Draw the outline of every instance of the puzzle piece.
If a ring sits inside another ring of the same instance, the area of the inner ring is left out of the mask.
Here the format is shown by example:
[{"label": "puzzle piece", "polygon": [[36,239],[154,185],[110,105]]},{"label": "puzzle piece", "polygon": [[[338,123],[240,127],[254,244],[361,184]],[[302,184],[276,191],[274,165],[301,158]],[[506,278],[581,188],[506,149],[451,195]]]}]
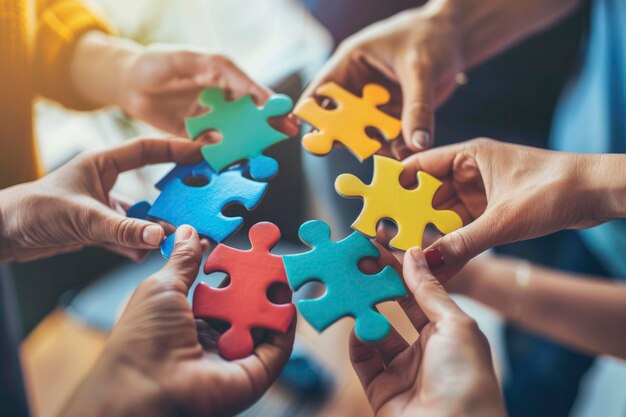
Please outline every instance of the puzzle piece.
[{"label": "puzzle piece", "polygon": [[263,222],[254,225],[249,232],[249,237],[253,247],[249,250],[238,250],[221,244],[216,247],[205,263],[204,270],[206,274],[219,271],[228,273],[231,282],[224,288],[212,288],[203,283],[197,285],[193,298],[193,311],[195,316],[206,319],[217,319],[230,323],[230,328],[219,338],[217,347],[220,354],[228,360],[241,359],[253,353],[254,343],[251,333],[252,328],[262,328],[285,333],[293,321],[295,310],[293,303],[278,305],[271,302],[267,297],[268,288],[274,284],[287,284],[282,257],[269,252],[280,239],[280,230],[273,223]]},{"label": "puzzle piece", "polygon": [[361,162],[373,155],[381,148],[381,144],[367,135],[365,130],[368,126],[376,128],[384,135],[387,141],[395,139],[401,133],[401,121],[388,115],[377,108],[390,100],[390,93],[381,86],[374,84],[369,84],[364,87],[362,98],[352,94],[334,82],[322,84],[315,93],[321,96],[331,98],[337,105],[337,109],[326,109],[320,106],[313,97],[306,99],[294,110],[294,114],[319,129],[304,136],[303,141],[304,148],[316,155],[326,155],[331,151],[334,141],[343,143]]},{"label": "puzzle piece", "polygon": [[299,230],[300,239],[313,249],[309,252],[283,257],[289,283],[293,289],[297,290],[309,281],[319,281],[325,285],[327,293],[316,299],[300,300],[297,304],[302,315],[314,328],[321,332],[334,322],[346,316],[355,317],[355,334],[364,341],[372,342],[384,339],[390,331],[390,325],[386,318],[373,308],[379,302],[406,296],[406,290],[402,280],[391,266],[387,266],[380,272],[374,275],[363,274],[357,264],[362,258],[380,256],[378,249],[364,236],[357,232],[338,242],[330,241],[330,228],[326,223],[317,220],[304,223]]},{"label": "puzzle piece", "polygon": [[274,159],[263,155],[263,151],[270,146],[287,138],[284,134],[274,129],[268,122],[270,118],[287,115],[293,107],[293,102],[289,96],[279,94],[274,95],[267,101],[263,107],[257,107],[251,96],[247,95],[235,101],[227,101],[223,90],[216,88],[210,88],[202,91],[199,97],[199,102],[210,109],[207,113],[197,117],[189,118],[185,121],[187,132],[191,138],[195,139],[203,133],[212,130],[220,131],[223,139],[217,144],[202,146],[202,153],[206,161],[218,172],[233,163],[245,160],[249,160],[251,178],[258,180],[268,180],[278,172],[278,164]]},{"label": "puzzle piece", "polygon": [[[249,210],[253,210],[261,200],[267,188],[267,183],[260,183],[244,177],[245,167],[237,166],[218,174],[211,170],[206,161],[193,166],[178,166],[157,183],[157,188],[161,189],[161,193],[152,206],[146,201],[138,202],[128,210],[127,216],[144,219],[153,218],[167,222],[177,227],[186,224],[193,226],[202,237],[209,238],[217,242],[221,242],[241,227],[244,220],[240,217],[227,217],[222,214],[222,209],[230,204],[239,203]],[[184,183],[185,178],[194,173],[205,178],[209,182],[201,186],[190,186]],[[164,257],[169,258],[174,245],[174,234],[166,238],[161,247],[161,251]]]},{"label": "puzzle piece", "polygon": [[404,168],[403,164],[393,159],[381,156],[375,156],[373,178],[371,184],[367,185],[352,174],[342,174],[336,179],[335,184],[336,192],[345,197],[361,197],[364,201],[363,209],[358,217],[352,225],[353,228],[370,237],[375,237],[377,224],[382,219],[392,219],[398,227],[398,233],[390,242],[390,246],[402,250],[407,250],[414,246],[421,246],[424,232],[427,225],[432,223],[443,234],[449,233],[463,226],[462,220],[458,214],[450,210],[437,210],[432,207],[432,198],[442,183],[437,179],[422,171],[417,172],[418,188],[410,190],[403,187],[399,181],[399,177]]}]

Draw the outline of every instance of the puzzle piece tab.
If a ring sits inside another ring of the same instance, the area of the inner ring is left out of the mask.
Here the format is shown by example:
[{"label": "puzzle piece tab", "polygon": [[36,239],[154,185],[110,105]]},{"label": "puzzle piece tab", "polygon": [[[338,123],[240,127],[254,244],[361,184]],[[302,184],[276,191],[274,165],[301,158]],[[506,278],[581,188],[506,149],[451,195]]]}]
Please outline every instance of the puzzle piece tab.
[{"label": "puzzle piece tab", "polygon": [[373,155],[381,148],[381,144],[366,134],[366,128],[371,127],[378,129],[385,136],[385,140],[392,140],[398,137],[401,131],[401,121],[381,111],[377,107],[387,103],[390,99],[390,93],[381,86],[374,84],[369,84],[364,87],[362,98],[352,94],[334,82],[322,84],[317,90],[315,94],[332,99],[338,106],[334,109],[326,109],[320,106],[313,97],[306,99],[295,109],[293,113],[319,130],[304,135],[303,147],[315,155],[325,155],[330,152],[335,141],[343,143],[361,162]]},{"label": "puzzle piece tab", "polygon": [[[202,237],[209,238],[217,242],[221,242],[240,228],[243,223],[242,217],[227,217],[222,214],[223,208],[230,204],[237,203],[243,206],[249,210],[253,210],[260,202],[267,188],[267,183],[262,183],[250,180],[243,175],[245,170],[241,165],[231,168],[219,174],[210,169],[206,161],[194,166],[178,166],[157,183],[157,188],[161,189],[161,193],[152,206],[144,201],[137,203],[129,209],[127,215],[131,217],[147,219],[154,218],[167,222],[177,227],[186,224],[193,226]],[[174,234],[166,238],[161,247],[162,255],[168,259],[174,244]],[[207,183],[199,186],[186,185],[185,180],[190,174],[205,178]]]},{"label": "puzzle piece tab", "polygon": [[362,234],[355,232],[343,240],[336,242],[330,240],[330,228],[326,223],[318,220],[306,222],[300,227],[299,234],[302,241],[312,248],[310,252],[283,257],[289,283],[293,289],[297,290],[307,282],[318,281],[325,285],[326,291],[324,295],[316,299],[300,300],[297,304],[299,310],[305,319],[316,329],[321,332],[334,322],[346,316],[355,317],[355,334],[364,341],[372,342],[384,339],[390,331],[390,325],[386,318],[373,308],[379,302],[406,296],[406,290],[402,280],[393,268],[388,266],[375,275],[364,274],[358,267],[358,262],[363,258],[380,256],[378,249]]},{"label": "puzzle piece tab", "polygon": [[284,134],[276,130],[268,123],[268,119],[287,115],[293,107],[293,102],[289,96],[279,94],[271,96],[263,107],[257,107],[251,96],[247,95],[235,101],[227,101],[223,90],[216,88],[211,88],[203,90],[199,97],[199,101],[202,106],[209,108],[207,113],[193,118],[189,118],[185,121],[187,132],[191,138],[195,139],[207,131],[216,130],[222,133],[222,140],[216,144],[202,146],[202,154],[211,167],[218,172],[235,162],[249,160],[251,178],[258,180],[268,180],[278,172],[278,164],[274,159],[263,155],[263,151],[274,144],[288,138]]},{"label": "puzzle piece tab", "polygon": [[390,246],[402,250],[407,250],[414,246],[421,246],[424,232],[427,225],[432,224],[442,233],[447,234],[463,226],[462,220],[458,214],[450,210],[437,210],[432,207],[433,196],[442,184],[439,180],[422,171],[417,172],[418,188],[410,190],[405,188],[399,183],[399,177],[404,168],[403,164],[393,159],[381,156],[375,156],[373,178],[371,184],[367,185],[352,174],[342,174],[336,179],[335,184],[336,192],[345,197],[359,197],[363,199],[364,203],[361,213],[352,225],[353,228],[370,237],[375,237],[378,222],[383,219],[392,219],[398,227],[398,233],[390,242]]},{"label": "puzzle piece tab", "polygon": [[206,274],[219,271],[227,273],[231,282],[224,288],[212,288],[203,283],[197,285],[193,299],[193,311],[195,316],[206,319],[217,319],[230,323],[230,328],[218,339],[218,351],[225,358],[231,360],[241,359],[253,353],[254,343],[251,333],[252,328],[262,328],[285,333],[293,321],[296,309],[292,303],[279,305],[272,303],[267,297],[268,288],[274,284],[287,284],[282,257],[271,253],[271,248],[280,240],[280,230],[273,223],[263,222],[254,225],[249,232],[249,237],[253,247],[249,250],[238,250],[221,244],[216,247],[205,263],[204,270]]}]

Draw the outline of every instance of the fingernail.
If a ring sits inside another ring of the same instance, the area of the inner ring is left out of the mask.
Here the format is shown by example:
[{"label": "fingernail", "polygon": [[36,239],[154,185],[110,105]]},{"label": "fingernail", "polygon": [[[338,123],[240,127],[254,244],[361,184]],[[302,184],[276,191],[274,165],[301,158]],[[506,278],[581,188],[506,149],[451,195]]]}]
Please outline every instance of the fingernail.
[{"label": "fingernail", "polygon": [[156,246],[160,245],[163,239],[164,234],[163,230],[160,226],[156,225],[150,225],[145,228],[142,235],[143,242],[147,244],[152,246]]},{"label": "fingernail", "polygon": [[445,261],[439,249],[435,248],[432,248],[424,251],[424,257],[425,257],[429,267],[432,270],[439,268],[445,265]]},{"label": "fingernail", "polygon": [[422,130],[418,130],[413,133],[411,138],[412,142],[417,148],[426,150],[432,146],[432,139],[431,134],[427,132]]},{"label": "fingernail", "polygon": [[186,225],[184,225],[177,228],[175,236],[175,241],[176,243],[180,242],[184,242],[190,239],[194,231],[193,227]]}]

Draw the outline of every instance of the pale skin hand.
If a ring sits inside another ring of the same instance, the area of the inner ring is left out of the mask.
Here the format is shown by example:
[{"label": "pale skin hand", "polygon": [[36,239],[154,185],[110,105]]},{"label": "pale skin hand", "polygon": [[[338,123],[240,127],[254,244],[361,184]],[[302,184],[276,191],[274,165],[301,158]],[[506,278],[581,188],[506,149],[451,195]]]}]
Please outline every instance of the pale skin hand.
[{"label": "pale skin hand", "polygon": [[[447,289],[473,298],[495,309],[508,320],[531,330],[589,353],[598,354],[607,354],[626,359],[626,334],[623,330],[626,326],[626,285],[584,275],[574,275],[529,264],[523,264],[518,259],[490,256],[474,258],[451,280],[445,285]],[[520,273],[520,269],[528,274],[528,284],[520,285],[517,281],[516,275]]]},{"label": "pale skin hand", "polygon": [[444,283],[470,259],[491,247],[550,234],[558,230],[587,228],[620,217],[626,217],[626,178],[623,174],[626,155],[576,154],[550,151],[484,139],[478,139],[417,153],[404,161],[405,169],[400,179],[407,185],[414,183],[416,172],[421,169],[442,180],[443,184],[433,200],[434,207],[452,209],[462,217],[466,226],[439,239],[428,248],[440,250],[446,266],[434,271]]},{"label": "pale skin hand", "polygon": [[0,261],[25,261],[78,250],[87,246],[100,246],[134,259],[140,259],[150,250],[158,248],[164,239],[165,232],[162,226],[151,222],[125,217],[128,203],[111,194],[111,190],[119,174],[149,164],[170,162],[181,163],[199,162],[199,145],[186,139],[138,139],[104,151],[86,152],[58,170],[35,182],[20,185],[0,191]]},{"label": "pale skin hand", "polygon": [[306,90],[302,97],[312,96],[319,85],[328,81],[334,81],[355,93],[360,94],[364,85],[368,83],[378,83],[388,88],[394,99],[384,110],[397,117],[401,117],[403,126],[403,141],[397,140],[392,142],[391,149],[397,158],[402,159],[411,153],[429,148],[433,145],[434,131],[434,112],[456,89],[456,75],[486,60],[517,42],[555,23],[577,7],[579,0],[557,0],[548,2],[541,0],[518,1],[502,0],[430,0],[423,7],[409,10],[373,25],[352,36],[341,44],[334,55]]},{"label": "pale skin hand", "polygon": [[216,334],[203,322],[195,320],[187,299],[187,294],[197,275],[202,258],[201,245],[196,232],[188,225],[177,229],[175,249],[167,265],[159,272],[142,283],[133,296],[112,333],[99,362],[67,406],[63,416],[134,416],[139,415],[162,416],[212,416],[233,415],[246,408],[259,399],[275,380],[290,356],[295,334],[295,321],[287,334],[270,334],[257,346],[253,355],[237,361],[225,361],[215,350]]},{"label": "pale skin hand", "polygon": [[394,329],[385,340],[377,344],[367,344],[359,341],[353,333],[350,343],[350,353],[351,361],[377,417],[415,417],[419,416],[438,417],[450,416],[503,417],[505,413],[499,387],[494,372],[488,343],[474,321],[457,306],[430,271],[421,250],[414,248],[405,253],[403,265],[403,274],[414,308],[409,309],[403,304],[409,318],[420,333],[418,341],[410,346]]},{"label": "pale skin hand", "polygon": [[[226,57],[184,47],[169,45],[153,45],[146,48],[127,40],[122,40],[97,32],[90,32],[82,37],[75,49],[70,68],[70,75],[77,90],[84,99],[96,105],[117,105],[131,116],[172,134],[186,136],[183,119],[206,112],[196,101],[201,90],[210,87],[218,87],[224,89],[231,100],[250,94],[259,106],[270,97],[272,91],[257,84]],[[275,127],[291,137],[298,133],[298,127],[294,120],[285,117],[275,120]]]}]

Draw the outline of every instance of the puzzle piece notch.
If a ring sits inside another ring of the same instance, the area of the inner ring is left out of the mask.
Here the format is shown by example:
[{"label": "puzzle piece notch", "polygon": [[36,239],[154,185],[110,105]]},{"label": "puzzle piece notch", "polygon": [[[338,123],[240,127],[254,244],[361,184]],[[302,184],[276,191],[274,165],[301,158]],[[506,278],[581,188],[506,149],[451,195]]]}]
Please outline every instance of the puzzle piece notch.
[{"label": "puzzle piece notch", "polygon": [[367,159],[380,150],[381,143],[367,135],[366,130],[370,126],[381,132],[387,141],[394,140],[398,137],[401,131],[401,121],[381,111],[378,107],[390,101],[390,94],[384,87],[374,84],[367,84],[363,89],[362,98],[354,95],[334,82],[322,84],[316,91],[316,95],[330,98],[336,103],[337,107],[333,109],[326,109],[320,106],[312,96],[306,99],[294,110],[294,114],[319,130],[306,134],[303,138],[303,147],[315,155],[327,155],[331,150],[334,142],[339,142],[346,146],[360,161]]},{"label": "puzzle piece notch", "polygon": [[292,289],[296,291],[308,282],[318,281],[325,285],[327,291],[320,298],[300,300],[297,305],[301,314],[315,329],[321,332],[333,323],[344,317],[354,317],[356,324],[355,333],[362,341],[372,342],[384,339],[390,331],[390,325],[385,317],[373,308],[377,303],[405,296],[406,292],[403,282],[394,269],[388,265],[375,275],[364,274],[358,267],[359,261],[364,258],[381,256],[378,249],[364,236],[356,232],[337,242],[330,240],[330,228],[326,223],[318,220],[304,223],[299,230],[300,239],[313,249],[305,253],[285,256],[284,261],[288,279]]},{"label": "puzzle piece notch", "polygon": [[418,187],[411,190],[404,188],[400,183],[399,178],[404,168],[403,164],[393,159],[381,156],[374,156],[374,171],[371,184],[365,184],[352,174],[342,174],[336,179],[335,184],[336,191],[341,195],[348,198],[357,197],[362,198],[364,202],[362,210],[351,227],[370,237],[375,237],[378,222],[383,219],[392,219],[398,227],[398,233],[390,242],[390,246],[400,250],[407,250],[414,246],[422,246],[423,235],[427,225],[432,224],[444,235],[462,227],[463,223],[459,215],[451,210],[438,210],[432,207],[433,197],[441,185],[441,181],[422,171],[417,172]]},{"label": "puzzle piece notch", "polygon": [[[248,210],[253,210],[260,202],[267,188],[267,183],[262,183],[251,180],[244,176],[245,166],[239,166],[233,167],[219,174],[212,170],[205,161],[199,164],[190,166],[178,166],[164,177],[157,185],[161,189],[161,193],[152,205],[144,201],[138,203],[131,207],[126,215],[146,219],[151,218],[161,220],[171,224],[176,227],[186,224],[193,226],[202,237],[211,239],[219,243],[238,230],[243,225],[243,219],[239,217],[227,217],[222,214],[222,209],[231,204],[237,203],[244,206]],[[168,259],[174,246],[175,235],[171,234],[165,239],[161,246],[161,253]],[[200,186],[188,186],[184,181],[190,175],[204,176],[208,180],[207,184]]]},{"label": "puzzle piece notch", "polygon": [[227,273],[230,277],[230,284],[223,288],[212,288],[202,282],[197,286],[193,298],[193,311],[195,316],[207,319],[217,319],[230,323],[230,328],[218,339],[218,351],[225,358],[229,360],[241,359],[253,353],[254,343],[251,333],[252,328],[262,328],[285,333],[293,321],[295,310],[294,304],[274,304],[267,297],[268,288],[276,283],[288,285],[282,257],[271,253],[271,249],[280,240],[280,230],[273,223],[263,222],[254,225],[249,232],[249,238],[253,247],[249,250],[240,250],[219,244],[204,264],[204,272],[208,274],[219,271]]},{"label": "puzzle piece notch", "polygon": [[268,122],[270,118],[288,115],[293,107],[293,102],[290,97],[280,94],[273,95],[262,107],[257,107],[249,94],[237,100],[231,101],[226,100],[224,91],[218,88],[210,88],[200,92],[199,103],[210,110],[206,113],[196,117],[186,119],[185,123],[188,134],[193,139],[197,139],[201,134],[211,130],[221,131],[222,140],[215,144],[202,146],[202,153],[205,159],[213,169],[219,172],[231,164],[242,161],[249,160],[250,168],[250,174],[253,179],[263,181],[271,179],[278,172],[278,163],[272,158],[263,155],[263,151],[274,144],[288,138],[287,136],[273,128]]}]

